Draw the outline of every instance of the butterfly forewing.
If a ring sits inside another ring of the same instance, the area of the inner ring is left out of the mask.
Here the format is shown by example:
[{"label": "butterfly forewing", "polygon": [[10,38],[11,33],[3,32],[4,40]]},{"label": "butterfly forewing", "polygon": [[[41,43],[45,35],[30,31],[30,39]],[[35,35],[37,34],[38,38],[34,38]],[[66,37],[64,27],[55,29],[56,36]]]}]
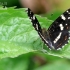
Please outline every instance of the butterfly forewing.
[{"label": "butterfly forewing", "polygon": [[31,20],[32,24],[36,31],[38,31],[38,33],[42,31],[41,27],[37,19],[32,11],[28,8],[27,12],[29,17]]},{"label": "butterfly forewing", "polygon": [[44,37],[42,33],[42,30],[40,24],[37,19],[33,12],[28,8],[28,10],[26,10],[29,18],[31,21],[33,26],[38,33],[41,38],[44,42],[45,43],[47,44],[47,41]]}]

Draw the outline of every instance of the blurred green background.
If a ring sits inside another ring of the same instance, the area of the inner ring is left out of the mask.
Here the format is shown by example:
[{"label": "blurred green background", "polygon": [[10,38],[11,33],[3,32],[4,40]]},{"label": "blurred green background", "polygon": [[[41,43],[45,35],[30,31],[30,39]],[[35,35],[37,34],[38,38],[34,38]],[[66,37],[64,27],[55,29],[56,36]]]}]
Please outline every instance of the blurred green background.
[{"label": "blurred green background", "polygon": [[[40,52],[31,52],[29,53],[20,55],[20,56],[13,58],[8,57],[10,58],[6,58],[0,59],[0,70],[70,70],[70,59],[57,57],[58,56],[48,55],[47,54]],[[20,4],[19,0],[0,0],[0,4],[2,4],[6,2],[7,2],[7,7],[10,7],[17,6],[17,8],[21,8],[21,2]],[[69,8],[70,8],[70,0],[65,0],[64,3],[61,4],[63,4],[61,8],[60,6],[58,9],[60,8],[61,11],[63,11]],[[46,15],[49,19],[54,20],[61,14],[61,12],[57,12],[57,9],[52,16],[51,18],[50,15],[46,14],[48,15]]]}]

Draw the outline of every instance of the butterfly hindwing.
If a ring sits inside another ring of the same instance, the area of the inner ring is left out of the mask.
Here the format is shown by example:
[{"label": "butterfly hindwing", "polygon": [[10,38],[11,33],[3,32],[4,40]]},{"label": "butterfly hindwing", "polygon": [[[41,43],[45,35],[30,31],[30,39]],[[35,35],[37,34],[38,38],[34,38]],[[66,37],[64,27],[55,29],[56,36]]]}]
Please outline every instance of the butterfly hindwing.
[{"label": "butterfly hindwing", "polygon": [[54,48],[57,49],[62,48],[62,45],[63,47],[66,43],[67,44],[69,37],[70,23],[70,18],[69,20],[70,16],[70,9],[69,9],[66,11],[54,21],[48,29],[48,30],[50,37],[52,43]]}]

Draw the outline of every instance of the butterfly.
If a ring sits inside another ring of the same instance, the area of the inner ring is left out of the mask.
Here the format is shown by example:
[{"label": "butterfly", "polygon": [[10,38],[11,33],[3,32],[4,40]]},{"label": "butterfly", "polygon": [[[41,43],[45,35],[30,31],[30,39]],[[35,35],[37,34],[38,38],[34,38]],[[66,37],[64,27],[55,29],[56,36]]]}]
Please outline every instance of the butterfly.
[{"label": "butterfly", "polygon": [[50,49],[57,50],[61,49],[64,45],[68,44],[68,43],[70,36],[69,29],[70,31],[70,8],[67,10],[61,15],[51,24],[47,30],[44,28],[42,29],[40,24],[38,20],[32,11],[28,8],[27,10],[27,14],[32,23],[33,26],[38,33],[42,40],[43,42],[44,40],[44,42],[48,47]]}]

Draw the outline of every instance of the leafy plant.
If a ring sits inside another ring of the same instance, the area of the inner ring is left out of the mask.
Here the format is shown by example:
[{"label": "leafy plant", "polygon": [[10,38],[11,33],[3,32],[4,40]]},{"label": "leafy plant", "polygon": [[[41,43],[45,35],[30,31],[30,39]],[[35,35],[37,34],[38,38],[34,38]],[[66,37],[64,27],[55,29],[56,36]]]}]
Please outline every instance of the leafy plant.
[{"label": "leafy plant", "polygon": [[[6,8],[4,8],[0,7],[0,70],[53,70],[51,69],[56,70],[70,70],[70,44],[67,45],[59,51],[57,51],[49,50],[44,44],[40,38],[37,33],[34,29],[31,22],[30,21],[25,10],[27,9],[14,9],[14,7]],[[47,30],[51,23],[63,12],[58,13],[60,12],[54,12],[57,13],[52,16],[51,17],[47,16],[49,18],[43,17],[39,17],[41,16],[36,15],[42,27],[46,28]],[[45,64],[41,66],[40,67],[40,63],[36,60],[34,60],[35,58],[33,57],[38,56],[41,58],[45,58],[44,59],[46,63],[47,64]]]},{"label": "leafy plant", "polygon": [[[44,44],[41,40],[37,33],[34,29],[31,22],[30,21],[28,17],[26,11],[25,13],[25,9],[15,9],[11,7],[12,8],[4,8],[6,9],[0,8],[0,17],[1,15],[0,20],[0,58],[11,57],[15,57],[19,55],[31,52],[40,51],[38,52],[42,51],[47,54],[50,55],[61,57],[61,58],[65,57],[66,58],[70,58],[70,48],[69,46],[70,44],[69,44],[59,51],[57,51],[49,50]],[[37,17],[39,21],[42,26],[43,27],[48,28],[53,21],[54,20],[50,20],[44,17],[37,16]]]}]

